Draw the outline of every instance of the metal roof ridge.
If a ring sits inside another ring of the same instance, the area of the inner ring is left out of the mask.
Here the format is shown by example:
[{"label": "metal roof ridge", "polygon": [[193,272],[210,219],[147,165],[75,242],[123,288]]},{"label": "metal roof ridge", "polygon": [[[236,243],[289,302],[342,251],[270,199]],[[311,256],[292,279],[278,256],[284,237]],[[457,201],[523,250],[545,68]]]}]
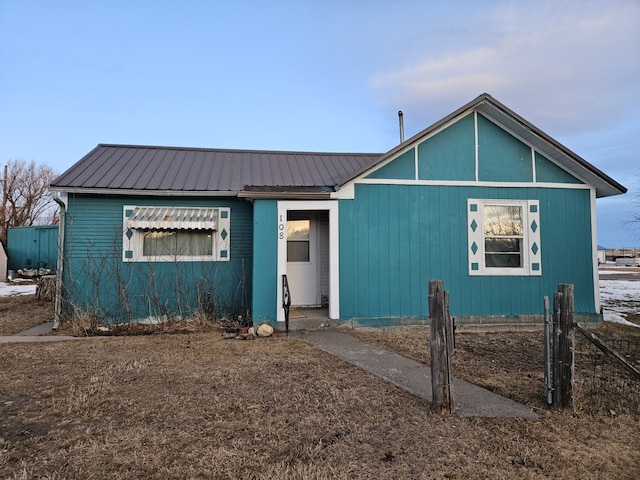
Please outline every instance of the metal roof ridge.
[{"label": "metal roof ridge", "polygon": [[109,148],[124,148],[139,149],[162,150],[181,150],[190,151],[213,152],[244,153],[294,155],[319,155],[336,156],[340,155],[353,156],[379,156],[383,154],[375,152],[327,152],[307,151],[285,150],[270,150],[248,149],[220,148],[196,147],[167,146],[153,145],[118,144],[106,143],[99,143],[94,150],[100,147]]}]

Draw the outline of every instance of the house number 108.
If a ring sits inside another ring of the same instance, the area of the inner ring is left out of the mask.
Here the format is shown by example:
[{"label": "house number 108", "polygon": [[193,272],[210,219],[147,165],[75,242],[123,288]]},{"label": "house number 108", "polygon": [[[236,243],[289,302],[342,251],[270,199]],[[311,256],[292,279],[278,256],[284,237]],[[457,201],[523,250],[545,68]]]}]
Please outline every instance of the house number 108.
[{"label": "house number 108", "polygon": [[279,218],[278,231],[278,238],[282,240],[283,239],[285,238],[285,232],[284,234],[285,225],[281,214]]}]

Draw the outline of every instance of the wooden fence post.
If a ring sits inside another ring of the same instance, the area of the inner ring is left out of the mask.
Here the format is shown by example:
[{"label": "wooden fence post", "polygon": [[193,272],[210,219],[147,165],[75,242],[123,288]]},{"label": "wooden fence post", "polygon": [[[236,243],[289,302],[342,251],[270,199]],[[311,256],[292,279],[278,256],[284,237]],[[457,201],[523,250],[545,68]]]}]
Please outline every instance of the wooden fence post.
[{"label": "wooden fence post", "polygon": [[573,326],[574,310],[574,285],[570,284],[558,284],[558,291],[562,293],[560,309],[559,330],[559,346],[558,351],[559,373],[558,386],[559,408],[565,408],[573,407],[573,390],[574,368],[574,330]]},{"label": "wooden fence post", "polygon": [[[432,392],[432,411],[441,415],[454,413],[453,390],[451,370],[453,338],[447,338],[447,321],[451,322],[448,305],[448,295],[444,290],[443,280],[429,280],[430,347]],[[454,331],[451,326],[450,331]]]},{"label": "wooden fence post", "polygon": [[566,408],[573,407],[574,355],[574,288],[573,284],[558,284],[558,290],[554,295],[553,332],[553,408]]},{"label": "wooden fence post", "polygon": [[559,408],[559,402],[560,364],[559,357],[560,315],[562,300],[562,292],[554,292],[553,315],[552,322],[553,320],[552,361],[552,388],[553,408]]},{"label": "wooden fence post", "polygon": [[553,323],[550,318],[549,307],[549,297],[545,295],[543,299],[544,317],[544,362],[545,366],[544,371],[544,377],[545,395],[548,406],[553,404],[553,392],[552,359],[552,347],[553,343],[551,333],[551,327]]}]

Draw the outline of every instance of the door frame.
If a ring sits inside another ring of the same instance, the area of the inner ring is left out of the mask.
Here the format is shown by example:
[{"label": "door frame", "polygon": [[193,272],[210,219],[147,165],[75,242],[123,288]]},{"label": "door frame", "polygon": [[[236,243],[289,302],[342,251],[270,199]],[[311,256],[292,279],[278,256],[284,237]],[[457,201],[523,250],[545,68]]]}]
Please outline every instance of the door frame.
[{"label": "door frame", "polygon": [[277,291],[276,300],[277,322],[285,322],[284,309],[282,303],[282,275],[287,274],[287,249],[286,226],[287,212],[304,210],[311,211],[328,211],[329,215],[329,302],[328,315],[330,319],[340,319],[339,291],[339,235],[338,200],[322,200],[318,201],[277,201],[278,244],[277,273]]},{"label": "door frame", "polygon": [[[318,308],[321,304],[321,292],[322,288],[321,277],[321,259],[322,255],[318,221],[318,210],[305,210],[302,216],[295,215],[296,220],[303,219],[309,221],[309,236],[307,241],[309,246],[309,259],[305,262],[291,262],[289,259],[289,252],[287,252],[287,274],[289,286],[295,285],[294,290],[296,293],[291,297],[292,301],[292,307],[309,308]],[[293,220],[291,218],[294,211],[288,210],[287,217],[287,223]],[[303,274],[304,278],[302,285],[298,285],[299,275]],[[291,240],[287,237],[287,249]],[[311,289],[313,286],[313,296],[311,299]],[[328,244],[328,237],[326,241]]]}]

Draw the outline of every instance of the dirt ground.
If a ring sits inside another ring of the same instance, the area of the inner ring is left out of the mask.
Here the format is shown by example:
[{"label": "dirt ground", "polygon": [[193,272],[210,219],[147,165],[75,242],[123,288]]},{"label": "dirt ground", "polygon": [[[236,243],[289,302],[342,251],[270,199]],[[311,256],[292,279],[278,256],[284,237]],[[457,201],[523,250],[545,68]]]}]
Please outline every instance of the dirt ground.
[{"label": "dirt ground", "polygon": [[[296,479],[564,478],[569,479],[640,479],[640,413],[552,411],[545,406],[542,382],[541,333],[458,334],[454,374],[531,406],[541,417],[536,420],[440,417],[429,414],[429,404],[318,349],[304,340],[277,338],[248,341],[219,341],[226,335],[221,331],[82,339],[72,342],[0,345],[0,478],[27,479],[135,478]],[[357,332],[353,334],[423,362],[428,362],[428,339],[425,332]],[[15,315],[39,323],[52,312],[28,297],[17,301],[0,300],[2,314],[18,309]],[[602,335],[633,337],[639,328],[605,326]]]}]

